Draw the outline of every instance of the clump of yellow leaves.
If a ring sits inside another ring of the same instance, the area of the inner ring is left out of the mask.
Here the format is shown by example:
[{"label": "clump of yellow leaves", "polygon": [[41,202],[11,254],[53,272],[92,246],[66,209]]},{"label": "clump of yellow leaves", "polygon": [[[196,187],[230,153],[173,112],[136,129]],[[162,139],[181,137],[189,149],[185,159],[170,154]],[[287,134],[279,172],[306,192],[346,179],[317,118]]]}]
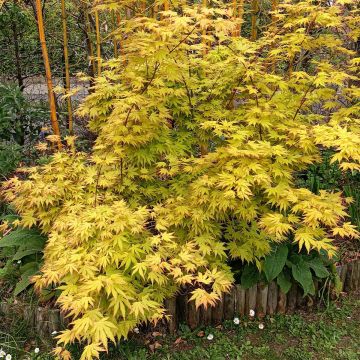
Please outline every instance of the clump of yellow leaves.
[{"label": "clump of yellow leaves", "polygon": [[[299,2],[287,0],[279,5],[275,15],[276,23],[262,29],[261,37],[256,41],[230,36],[238,26],[226,4],[204,9],[187,7],[179,14],[170,10],[160,19],[137,17],[123,21],[115,34],[123,46],[121,56],[104,64],[102,75],[97,78],[92,92],[80,107],[79,114],[90,117],[90,127],[98,136],[91,155],[65,151],[55,154],[50,164],[30,169],[28,180],[11,179],[5,186],[5,194],[22,216],[22,226],[39,226],[49,237],[42,274],[35,278],[36,287],[57,286],[61,291],[58,302],[72,319],[71,326],[58,337],[60,345],[80,341],[87,344],[81,359],[92,359],[107,350],[109,341],[115,342],[124,337],[139,323],[159,320],[164,314],[163,301],[183,286],[191,287],[196,306],[211,306],[229,289],[233,278],[226,259],[235,258],[258,263],[270,250],[272,243],[285,241],[291,236],[300,248],[322,250],[334,255],[333,236],[354,237],[358,234],[352,225],[344,221],[347,209],[340,193],[321,192],[317,195],[294,186],[294,175],[320,159],[320,148],[334,149],[333,162],[338,162],[344,171],[357,171],[360,166],[360,137],[358,73],[360,60],[350,46],[359,36],[360,20],[354,1],[338,2],[331,6],[306,0]],[[119,3],[108,1],[101,5],[102,9],[118,9]]]}]

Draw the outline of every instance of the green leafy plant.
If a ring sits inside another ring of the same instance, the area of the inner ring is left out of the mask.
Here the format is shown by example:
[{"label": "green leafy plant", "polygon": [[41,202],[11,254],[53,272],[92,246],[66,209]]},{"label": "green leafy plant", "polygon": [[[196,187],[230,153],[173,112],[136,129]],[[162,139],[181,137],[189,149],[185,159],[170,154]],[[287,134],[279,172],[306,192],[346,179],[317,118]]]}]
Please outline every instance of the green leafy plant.
[{"label": "green leafy plant", "polygon": [[263,281],[270,282],[275,280],[283,292],[287,293],[294,282],[298,283],[303,290],[304,295],[315,295],[315,289],[314,280],[322,280],[330,276],[331,272],[330,265],[332,262],[326,256],[313,251],[309,254],[305,252],[299,252],[298,247],[290,244],[281,244],[274,247],[271,253],[265,257],[262,266],[262,272],[259,271],[257,267],[252,264],[247,265],[242,272],[241,279],[241,283],[245,288],[249,288],[259,281]]},{"label": "green leafy plant", "polygon": [[6,179],[8,175],[9,175],[15,170],[19,163],[23,158],[22,147],[15,143],[3,141],[0,141],[0,181]]},{"label": "green leafy plant", "polygon": [[3,217],[4,224],[2,225],[3,235],[0,239],[0,257],[4,264],[2,268],[0,268],[0,278],[6,278],[10,276],[14,276],[18,278],[13,294],[15,297],[23,291],[31,284],[31,277],[38,273],[42,265],[42,260],[43,252],[46,240],[46,237],[40,233],[37,229],[33,228],[32,229],[19,227],[13,229],[11,224],[18,221],[18,217],[15,215],[10,215]]}]

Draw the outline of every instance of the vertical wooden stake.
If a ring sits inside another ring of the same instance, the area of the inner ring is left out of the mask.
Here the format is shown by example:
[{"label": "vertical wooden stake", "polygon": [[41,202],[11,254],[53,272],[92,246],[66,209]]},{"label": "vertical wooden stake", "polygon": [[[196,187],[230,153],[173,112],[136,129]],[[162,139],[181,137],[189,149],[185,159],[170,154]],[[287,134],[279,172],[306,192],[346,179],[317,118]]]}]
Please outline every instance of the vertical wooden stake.
[{"label": "vertical wooden stake", "polygon": [[177,310],[177,319],[178,323],[186,323],[187,321],[188,300],[188,296],[186,293],[185,295],[181,295],[177,296],[176,302]]},{"label": "vertical wooden stake", "polygon": [[52,77],[49,59],[47,47],[46,42],[44,24],[42,12],[42,7],[41,0],[36,0],[36,9],[38,25],[39,37],[42,50],[42,54],[44,63],[46,79],[47,83],[49,104],[50,108],[50,115],[52,127],[54,134],[59,137],[57,144],[59,151],[62,147],[60,136],[60,131],[56,111],[56,107],[54,94],[53,89]]},{"label": "vertical wooden stake", "polygon": [[95,17],[96,35],[96,39],[97,57],[97,73],[99,77],[101,74],[101,45],[100,30],[99,15],[98,10],[95,10]]},{"label": "vertical wooden stake", "polygon": [[257,300],[257,314],[259,318],[263,318],[266,314],[267,308],[268,288],[268,285],[267,285],[263,283],[259,283],[258,285]]},{"label": "vertical wooden stake", "polygon": [[250,310],[254,310],[256,309],[257,291],[257,285],[256,283],[253,287],[249,288],[246,292],[246,307],[245,309],[246,313],[245,315],[249,316],[249,314]]},{"label": "vertical wooden stake", "polygon": [[215,325],[217,325],[221,323],[223,319],[224,311],[224,303],[223,298],[217,302],[215,306],[215,307],[212,308],[212,323]]},{"label": "vertical wooden stake", "polygon": [[196,308],[195,303],[195,301],[191,301],[189,302],[188,303],[187,324],[188,324],[191,330],[193,330],[199,326],[199,322],[200,316],[199,312]]},{"label": "vertical wooden stake", "polygon": [[272,315],[276,313],[277,302],[278,298],[278,287],[275,281],[272,281],[269,285],[268,290],[267,309],[267,314]]},{"label": "vertical wooden stake", "polygon": [[174,298],[167,299],[165,302],[165,306],[167,311],[167,313],[169,316],[168,325],[169,329],[169,333],[172,335],[176,332],[177,328],[177,324],[176,301],[176,297],[172,297]]},{"label": "vertical wooden stake", "polygon": [[286,313],[287,301],[287,296],[284,292],[279,289],[278,296],[277,313],[281,314],[285,314]]},{"label": "vertical wooden stake", "polygon": [[209,305],[206,309],[202,306],[200,310],[200,321],[201,325],[203,325],[207,326],[211,324],[212,314],[212,307],[210,306]]},{"label": "vertical wooden stake", "polygon": [[235,308],[235,287],[232,287],[229,293],[224,294],[224,319],[227,320],[231,320],[234,318]]},{"label": "vertical wooden stake", "polygon": [[[66,13],[65,0],[61,0],[62,26],[63,24],[63,47],[65,67],[65,93],[68,95],[70,91],[70,74],[69,65],[68,46],[67,23]],[[68,122],[68,129],[70,134],[74,133],[73,132],[73,114],[72,107],[71,98],[69,95],[66,100],[67,100]]]},{"label": "vertical wooden stake", "polygon": [[287,309],[290,314],[294,313],[296,306],[297,301],[297,297],[298,287],[296,283],[293,283],[289,292],[287,298],[288,309]]},{"label": "vertical wooden stake", "polygon": [[245,299],[246,290],[239,285],[236,285],[236,289],[235,308],[235,315],[240,316],[244,316],[245,314],[245,309],[246,297]]}]

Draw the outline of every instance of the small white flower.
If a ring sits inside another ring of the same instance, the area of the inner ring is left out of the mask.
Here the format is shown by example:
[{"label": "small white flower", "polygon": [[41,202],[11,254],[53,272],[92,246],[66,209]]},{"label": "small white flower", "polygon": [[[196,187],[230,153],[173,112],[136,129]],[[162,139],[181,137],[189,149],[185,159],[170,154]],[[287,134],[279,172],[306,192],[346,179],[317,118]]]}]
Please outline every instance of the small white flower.
[{"label": "small white flower", "polygon": [[134,333],[139,334],[140,331],[138,327],[137,327],[133,329]]},{"label": "small white flower", "polygon": [[208,339],[209,341],[213,340],[214,336],[213,334],[209,334],[207,337],[207,341]]},{"label": "small white flower", "polygon": [[7,354],[5,358],[5,360],[11,360],[12,358],[13,357],[9,354]]},{"label": "small white flower", "polygon": [[6,356],[6,354],[1,348],[0,351],[0,358],[4,358],[2,357]]},{"label": "small white flower", "polygon": [[18,259],[17,264],[21,264],[21,260],[19,260]]},{"label": "small white flower", "polygon": [[264,325],[263,323],[260,323],[258,326],[260,330],[263,330],[265,326]]},{"label": "small white flower", "polygon": [[252,309],[250,309],[249,314],[250,317],[254,317],[255,315],[255,311]]},{"label": "small white flower", "polygon": [[51,333],[53,336],[57,334],[57,331],[54,331]]},{"label": "small white flower", "polygon": [[35,354],[37,354],[41,351],[40,350],[39,348],[35,348],[34,351]]},{"label": "small white flower", "polygon": [[237,317],[235,317],[233,321],[235,325],[239,325],[240,323],[240,319]]}]

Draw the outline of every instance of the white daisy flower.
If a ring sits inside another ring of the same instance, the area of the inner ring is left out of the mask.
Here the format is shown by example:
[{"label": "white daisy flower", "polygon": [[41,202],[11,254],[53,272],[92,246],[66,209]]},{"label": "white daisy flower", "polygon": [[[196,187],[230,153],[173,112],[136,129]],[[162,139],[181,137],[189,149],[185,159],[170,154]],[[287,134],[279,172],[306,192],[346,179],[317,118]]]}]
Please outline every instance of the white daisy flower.
[{"label": "white daisy flower", "polygon": [[255,311],[252,309],[250,309],[249,314],[250,317],[254,317],[255,315]]},{"label": "white daisy flower", "polygon": [[41,351],[40,350],[39,348],[35,348],[34,351],[35,354],[37,354]]},{"label": "white daisy flower", "polygon": [[21,262],[23,261],[19,260],[18,259],[17,264],[21,264]]},{"label": "white daisy flower", "polygon": [[237,317],[235,317],[233,321],[235,325],[239,325],[240,323],[240,319]]},{"label": "white daisy flower", "polygon": [[133,329],[134,333],[139,334],[140,331],[138,327],[137,327]]},{"label": "white daisy flower", "polygon": [[260,323],[258,327],[259,327],[260,330],[263,330],[265,326],[264,325],[263,323]]},{"label": "white daisy flower", "polygon": [[53,336],[57,334],[57,331],[53,331],[51,334],[52,336],[53,334]]},{"label": "white daisy flower", "polygon": [[209,341],[213,340],[214,336],[213,334],[209,334],[207,337],[207,341],[208,339]]},{"label": "white daisy flower", "polygon": [[7,354],[5,358],[5,360],[11,360],[12,358],[13,357],[9,354]]},{"label": "white daisy flower", "polygon": [[6,354],[1,348],[0,350],[0,358],[2,358],[6,356]]}]

